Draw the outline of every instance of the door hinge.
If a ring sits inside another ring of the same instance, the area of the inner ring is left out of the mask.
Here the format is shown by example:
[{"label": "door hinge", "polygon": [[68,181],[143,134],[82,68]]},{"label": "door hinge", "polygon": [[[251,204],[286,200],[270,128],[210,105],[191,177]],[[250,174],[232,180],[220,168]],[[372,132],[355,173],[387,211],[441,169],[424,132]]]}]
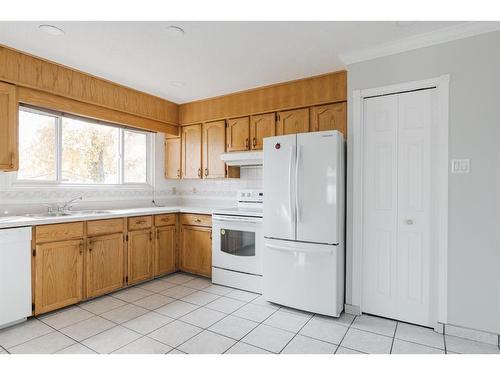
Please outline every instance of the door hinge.
[{"label": "door hinge", "polygon": [[35,256],[36,256],[36,249],[33,249],[32,251],[32,255]]},{"label": "door hinge", "polygon": [[127,275],[125,278],[125,282],[128,283],[129,278]]},{"label": "door hinge", "polygon": [[129,236],[130,235],[126,234],[125,239],[126,242],[128,242],[129,238]]}]

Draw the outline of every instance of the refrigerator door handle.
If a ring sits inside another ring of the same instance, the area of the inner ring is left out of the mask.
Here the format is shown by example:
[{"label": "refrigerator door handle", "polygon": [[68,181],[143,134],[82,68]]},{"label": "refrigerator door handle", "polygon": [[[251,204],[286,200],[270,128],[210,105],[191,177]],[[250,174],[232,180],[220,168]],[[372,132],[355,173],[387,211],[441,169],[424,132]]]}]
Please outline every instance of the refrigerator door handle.
[{"label": "refrigerator door handle", "polygon": [[301,212],[299,198],[299,172],[301,153],[301,149],[299,143],[297,146],[297,155],[295,165],[295,206],[297,222],[301,222]]},{"label": "refrigerator door handle", "polygon": [[329,254],[333,252],[333,249],[309,249],[301,248],[289,247],[271,244],[266,244],[265,246],[271,249],[282,251],[291,252],[313,253],[320,253]]},{"label": "refrigerator door handle", "polygon": [[295,210],[293,206],[292,197],[292,189],[293,183],[292,174],[294,154],[294,148],[291,148],[290,153],[289,167],[288,174],[288,183],[289,187],[288,196],[290,215],[292,223],[296,222],[295,221]]}]

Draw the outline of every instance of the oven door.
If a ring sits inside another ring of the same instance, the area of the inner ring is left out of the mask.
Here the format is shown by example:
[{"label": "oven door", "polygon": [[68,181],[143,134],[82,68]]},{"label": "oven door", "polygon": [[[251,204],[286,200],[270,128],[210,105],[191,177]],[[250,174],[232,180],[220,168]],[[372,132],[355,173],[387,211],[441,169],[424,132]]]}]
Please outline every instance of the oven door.
[{"label": "oven door", "polygon": [[224,215],[213,215],[212,220],[212,234],[213,264],[214,267],[256,275],[262,275],[262,251],[263,247],[262,226],[262,218],[232,216]]}]

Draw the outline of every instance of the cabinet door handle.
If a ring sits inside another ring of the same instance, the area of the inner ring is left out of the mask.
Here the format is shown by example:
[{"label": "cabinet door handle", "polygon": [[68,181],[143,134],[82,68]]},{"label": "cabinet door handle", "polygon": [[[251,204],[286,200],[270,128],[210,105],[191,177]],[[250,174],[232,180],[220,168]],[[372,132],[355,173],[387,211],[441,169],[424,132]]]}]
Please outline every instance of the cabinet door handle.
[{"label": "cabinet door handle", "polygon": [[201,177],[202,175],[201,168],[198,168],[198,176]]},{"label": "cabinet door handle", "polygon": [[255,149],[256,143],[256,139],[257,138],[253,137],[252,144]]},{"label": "cabinet door handle", "polygon": [[178,169],[177,172],[177,177],[180,178],[181,177],[180,173],[180,169]]},{"label": "cabinet door handle", "polygon": [[201,221],[201,219],[195,219],[195,222],[200,223]]},{"label": "cabinet door handle", "polygon": [[208,176],[208,168],[205,168],[205,176]]},{"label": "cabinet door handle", "polygon": [[80,255],[84,254],[83,253],[83,249],[84,245],[83,241],[80,241],[79,250]]},{"label": "cabinet door handle", "polygon": [[245,146],[248,150],[249,146],[249,140],[250,139],[246,138],[245,142]]},{"label": "cabinet door handle", "polygon": [[150,230],[149,234],[149,238],[151,242],[153,238],[152,237],[152,233]]},{"label": "cabinet door handle", "polygon": [[144,220],[140,220],[135,222],[137,223],[135,224],[143,224],[147,222]]}]

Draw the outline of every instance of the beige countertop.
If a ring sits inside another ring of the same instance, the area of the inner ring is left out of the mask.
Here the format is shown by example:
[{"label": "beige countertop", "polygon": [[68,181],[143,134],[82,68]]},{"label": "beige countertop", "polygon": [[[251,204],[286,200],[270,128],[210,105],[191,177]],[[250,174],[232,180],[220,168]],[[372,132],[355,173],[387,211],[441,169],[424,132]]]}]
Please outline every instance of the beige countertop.
[{"label": "beige countertop", "polygon": [[104,213],[96,213],[91,210],[87,212],[79,212],[66,216],[32,216],[24,215],[0,217],[0,229],[31,226],[60,223],[82,221],[135,216],[160,214],[167,213],[189,213],[206,214],[211,215],[212,211],[215,207],[174,206],[165,206],[163,207],[150,207],[123,209],[118,209],[102,210]]}]

